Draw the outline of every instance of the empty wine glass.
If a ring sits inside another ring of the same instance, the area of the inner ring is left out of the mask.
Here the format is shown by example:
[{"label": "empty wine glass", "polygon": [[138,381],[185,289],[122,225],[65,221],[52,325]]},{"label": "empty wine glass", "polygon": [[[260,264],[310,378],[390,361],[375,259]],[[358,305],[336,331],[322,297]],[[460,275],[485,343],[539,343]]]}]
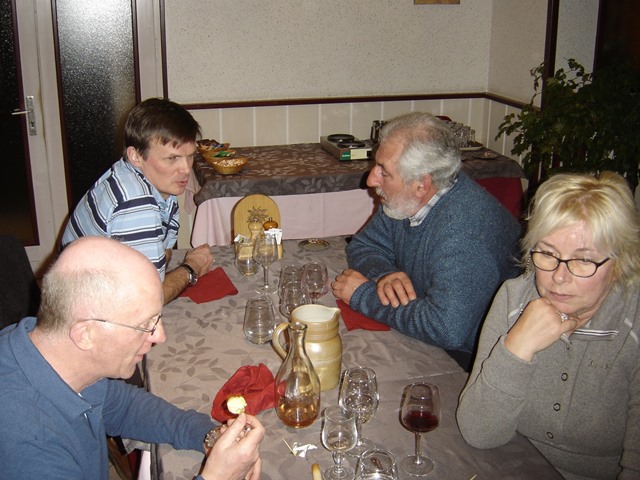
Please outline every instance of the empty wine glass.
[{"label": "empty wine glass", "polygon": [[400,417],[402,425],[408,430],[415,433],[415,455],[409,455],[400,462],[400,469],[411,476],[425,476],[434,470],[434,461],[421,454],[421,435],[434,429],[438,426],[440,417],[440,400],[438,387],[427,383],[421,382],[408,385],[404,388],[401,406]]},{"label": "empty wine glass", "polygon": [[292,311],[298,306],[310,303],[309,294],[304,285],[298,281],[289,281],[289,282],[282,286],[280,302],[280,311],[282,315],[288,319],[290,319]]},{"label": "empty wine glass", "polygon": [[328,292],[328,273],[326,264],[319,262],[312,262],[305,265],[302,278],[302,281],[306,286],[309,292],[310,297],[313,304],[317,303],[317,299]]},{"label": "empty wine glass", "polygon": [[304,269],[303,265],[290,263],[283,265],[280,271],[279,278],[279,286],[280,290],[279,294],[282,295],[282,289],[288,282],[293,281],[302,282],[302,277]]},{"label": "empty wine glass", "polygon": [[324,414],[324,422],[322,428],[322,441],[324,446],[334,454],[335,465],[323,471],[322,475],[324,480],[335,480],[352,479],[354,474],[352,470],[342,464],[343,454],[351,449],[356,445],[357,439],[357,432],[355,416],[353,413],[340,406],[330,406],[325,409]]},{"label": "empty wine glass", "polygon": [[345,370],[343,377],[339,395],[339,404],[355,414],[358,433],[358,440],[356,445],[348,454],[360,457],[367,449],[375,448],[375,444],[370,440],[363,437],[362,432],[362,425],[370,420],[376,412],[379,402],[379,397],[375,372],[371,369],[366,367],[356,367]]},{"label": "empty wine glass", "polygon": [[264,284],[256,289],[257,293],[269,294],[278,291],[275,287],[269,284],[269,279],[268,275],[269,271],[269,266],[278,259],[278,249],[276,237],[273,235],[262,233],[256,237],[253,252],[253,257],[256,262],[262,265],[264,274]]}]

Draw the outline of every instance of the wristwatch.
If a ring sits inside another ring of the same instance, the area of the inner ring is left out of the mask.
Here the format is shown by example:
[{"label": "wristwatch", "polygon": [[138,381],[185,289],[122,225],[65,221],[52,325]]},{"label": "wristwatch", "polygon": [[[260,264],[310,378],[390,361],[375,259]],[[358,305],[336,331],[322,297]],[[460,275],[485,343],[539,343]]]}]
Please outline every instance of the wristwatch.
[{"label": "wristwatch", "polygon": [[196,284],[198,280],[198,275],[196,271],[191,266],[186,263],[182,263],[179,267],[183,267],[188,271],[189,275],[189,285],[192,286],[196,285]]},{"label": "wristwatch", "polygon": [[206,449],[211,449],[219,438],[220,438],[221,434],[221,425],[210,430],[206,435],[204,439],[204,444]]}]

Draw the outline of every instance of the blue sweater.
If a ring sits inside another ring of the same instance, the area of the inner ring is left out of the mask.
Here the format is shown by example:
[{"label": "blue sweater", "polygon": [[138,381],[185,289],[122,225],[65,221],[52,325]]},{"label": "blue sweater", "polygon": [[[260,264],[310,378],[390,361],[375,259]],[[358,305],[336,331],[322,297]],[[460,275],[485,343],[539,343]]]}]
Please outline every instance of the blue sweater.
[{"label": "blue sweater", "polygon": [[[384,323],[407,335],[445,349],[472,353],[475,349],[479,327],[495,293],[502,282],[519,274],[516,264],[520,227],[517,221],[494,197],[461,172],[456,183],[434,206],[420,225],[411,228],[408,220],[393,220],[384,213],[381,207],[361,233],[357,234],[346,248],[349,267],[358,271],[371,280],[357,288],[350,300],[350,306],[358,312]],[[375,283],[382,275],[398,271],[406,272],[412,282],[418,298],[405,306],[383,306],[378,297]]]},{"label": "blue sweater", "polygon": [[27,317],[18,324],[7,327],[0,332],[0,444],[1,477],[7,480],[28,479],[109,480],[106,434],[157,443],[168,443],[179,449],[203,450],[204,435],[216,425],[208,415],[192,411],[184,411],[145,391],[119,380],[103,379],[83,390],[80,396],[64,382],[36,349],[28,335],[35,325],[35,318]]}]

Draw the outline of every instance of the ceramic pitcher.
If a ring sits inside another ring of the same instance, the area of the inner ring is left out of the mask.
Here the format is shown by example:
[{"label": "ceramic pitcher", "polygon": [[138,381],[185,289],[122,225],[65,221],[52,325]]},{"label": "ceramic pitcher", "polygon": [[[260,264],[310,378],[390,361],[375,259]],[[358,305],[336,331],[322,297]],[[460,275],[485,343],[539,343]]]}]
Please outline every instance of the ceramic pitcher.
[{"label": "ceramic pitcher", "polygon": [[[340,379],[342,355],[342,341],[338,332],[340,311],[338,308],[315,304],[300,305],[292,311],[291,320],[305,323],[308,327],[306,332],[305,345],[306,352],[312,363],[319,377],[322,391],[330,390],[336,388]],[[287,327],[289,323],[281,323],[274,329],[272,346],[283,359],[288,354],[282,343],[281,334]]]}]

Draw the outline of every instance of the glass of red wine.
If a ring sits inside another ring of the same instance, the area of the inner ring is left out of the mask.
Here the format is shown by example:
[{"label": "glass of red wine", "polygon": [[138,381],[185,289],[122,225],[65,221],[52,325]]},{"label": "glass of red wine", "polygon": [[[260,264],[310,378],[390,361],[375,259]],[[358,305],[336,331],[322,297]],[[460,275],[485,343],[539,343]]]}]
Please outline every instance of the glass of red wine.
[{"label": "glass of red wine", "polygon": [[422,382],[409,384],[404,388],[401,405],[400,416],[401,424],[408,430],[415,433],[415,455],[410,455],[402,459],[399,465],[402,471],[412,476],[425,476],[432,472],[435,466],[433,460],[421,454],[421,435],[438,427],[440,416],[440,400],[438,388],[434,385]]}]

